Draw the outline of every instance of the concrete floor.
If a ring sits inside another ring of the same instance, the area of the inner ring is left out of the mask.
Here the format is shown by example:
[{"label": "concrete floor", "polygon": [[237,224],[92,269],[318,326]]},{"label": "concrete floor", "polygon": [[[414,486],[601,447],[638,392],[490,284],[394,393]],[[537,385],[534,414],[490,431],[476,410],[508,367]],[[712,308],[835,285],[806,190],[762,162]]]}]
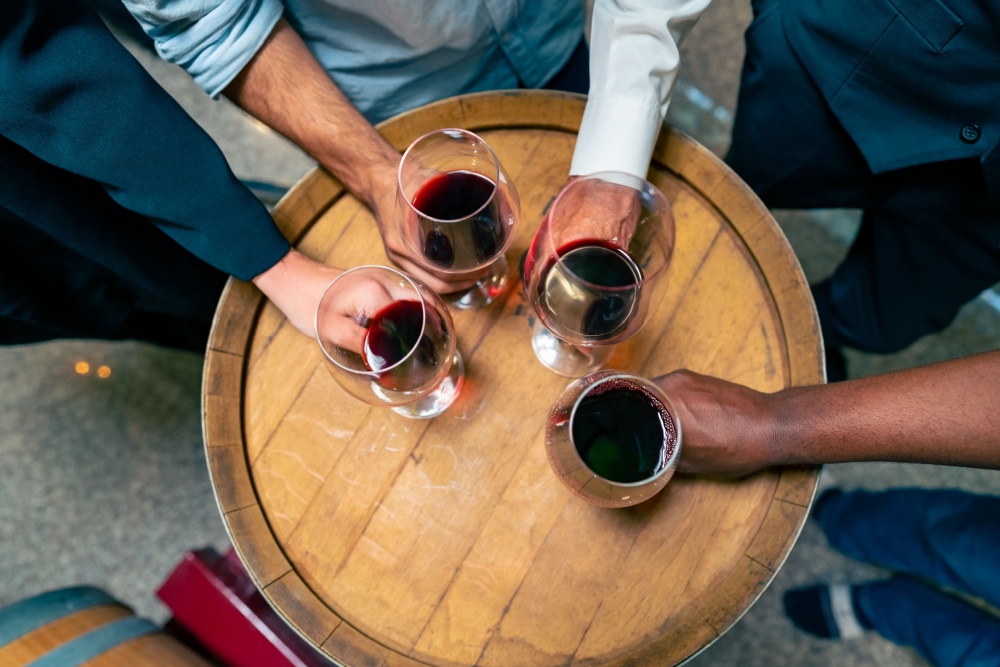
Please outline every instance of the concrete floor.
[{"label": "concrete floor", "polygon": [[[86,583],[101,586],[151,620],[165,621],[168,611],[154,596],[156,588],[186,550],[211,545],[223,551],[228,543],[209,483],[202,447],[198,405],[203,360],[198,355],[162,349],[144,344],[78,341],[0,348],[0,591],[0,606],[56,587]],[[906,667],[926,664],[912,651],[871,636],[848,642],[819,642],[797,631],[781,614],[780,595],[789,587],[822,580],[863,581],[881,573],[829,550],[819,530],[810,522],[772,585],[737,625],[690,663],[701,667],[741,665],[756,666],[896,665]],[[671,114],[672,122],[721,153],[725,148],[728,119],[734,107],[742,52],[742,32],[751,17],[745,0],[716,0],[683,46],[684,86],[679,89]],[[211,102],[177,69],[134,47],[133,52],[219,143],[239,177],[291,185],[313,166],[311,159],[224,101]],[[1000,344],[1000,314],[985,297],[968,305],[947,332],[923,339],[902,353],[884,356],[849,354],[852,375],[861,376],[995,348]],[[962,488],[982,492],[1000,492],[1000,472],[895,464],[841,464],[826,469],[844,488],[881,488],[903,485]],[[856,211],[776,212],[811,281],[826,275],[844,253],[857,220]],[[83,360],[91,369],[82,375],[74,369]],[[108,378],[97,375],[100,365],[111,369]]]}]

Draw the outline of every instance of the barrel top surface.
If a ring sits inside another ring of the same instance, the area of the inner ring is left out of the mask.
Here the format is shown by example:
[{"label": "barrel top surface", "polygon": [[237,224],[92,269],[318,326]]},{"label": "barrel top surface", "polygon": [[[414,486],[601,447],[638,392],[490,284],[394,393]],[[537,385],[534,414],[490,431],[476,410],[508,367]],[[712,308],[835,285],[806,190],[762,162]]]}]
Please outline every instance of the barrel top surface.
[{"label": "barrel top surface", "polygon": [[[678,475],[654,499],[623,511],[598,508],[573,497],[552,474],[544,454],[545,415],[569,380],[547,371],[535,360],[530,343],[531,308],[524,297],[516,267],[544,212],[565,181],[584,104],[581,96],[533,91],[463,95],[388,120],[378,129],[400,151],[428,130],[458,126],[479,133],[490,143],[519,190],[523,219],[508,255],[512,287],[499,302],[479,311],[452,311],[466,368],[466,383],[457,402],[441,417],[422,422],[353,400],[329,375],[316,342],[301,334],[250,284],[230,280],[219,306],[206,360],[203,393],[203,423],[210,473],[225,524],[246,567],[269,601],[299,633],[344,666],[677,665],[708,646],[740,618],[765,589],[791,549],[807,516],[818,474],[816,467],[772,469],[733,482]],[[657,144],[649,177],[671,200],[676,223],[676,244],[662,300],[640,332],[617,348],[608,366],[651,377],[684,367],[767,391],[823,381],[821,339],[809,289],[793,252],[765,206],[718,158],[682,133],[665,128]],[[336,267],[388,263],[372,214],[323,169],[308,174],[277,206],[273,216],[302,253]]]}]

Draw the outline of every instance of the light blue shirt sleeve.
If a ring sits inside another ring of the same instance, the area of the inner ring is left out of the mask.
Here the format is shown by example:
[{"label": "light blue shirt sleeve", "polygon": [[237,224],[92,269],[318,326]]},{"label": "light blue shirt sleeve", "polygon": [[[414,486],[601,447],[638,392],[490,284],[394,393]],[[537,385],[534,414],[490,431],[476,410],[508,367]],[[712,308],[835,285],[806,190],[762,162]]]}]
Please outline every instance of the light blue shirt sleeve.
[{"label": "light blue shirt sleeve", "polygon": [[215,99],[224,89],[253,57],[263,44],[282,15],[283,5],[280,0],[123,0],[124,4],[154,42],[157,51],[163,59],[184,68],[199,86]]}]

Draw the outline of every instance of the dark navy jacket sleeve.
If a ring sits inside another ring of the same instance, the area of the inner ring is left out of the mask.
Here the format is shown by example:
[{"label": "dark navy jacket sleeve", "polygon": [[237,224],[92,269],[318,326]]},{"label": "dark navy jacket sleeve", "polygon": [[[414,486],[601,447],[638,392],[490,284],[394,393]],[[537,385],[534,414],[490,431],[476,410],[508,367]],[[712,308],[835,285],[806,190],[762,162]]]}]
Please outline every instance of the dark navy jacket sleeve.
[{"label": "dark navy jacket sleeve", "polygon": [[84,3],[70,0],[4,0],[0,5],[0,134],[53,166],[99,183],[119,205],[145,216],[186,249],[225,273],[247,280],[272,267],[290,248],[266,210],[234,176],[216,144],[156,82],[110,33],[92,9]]}]

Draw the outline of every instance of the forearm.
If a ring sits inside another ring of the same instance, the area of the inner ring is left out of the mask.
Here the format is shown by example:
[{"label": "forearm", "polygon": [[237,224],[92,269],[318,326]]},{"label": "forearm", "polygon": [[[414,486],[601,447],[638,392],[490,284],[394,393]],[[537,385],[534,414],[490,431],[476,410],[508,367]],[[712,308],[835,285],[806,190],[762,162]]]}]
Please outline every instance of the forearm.
[{"label": "forearm", "polygon": [[[263,206],[239,183],[216,144],[150,76],[122,46],[86,2],[21,0],[0,6],[0,135],[48,164],[102,186],[119,205],[145,217],[190,252],[228,274],[247,280],[279,259],[290,247]],[[82,231],[62,217],[36,216],[26,210],[15,211],[61,242],[72,246]],[[30,206],[30,197],[18,198]]]},{"label": "forearm", "polygon": [[1000,350],[884,375],[828,385],[785,389],[769,399],[774,428],[769,445],[771,464],[816,463],[889,460],[1000,469]]},{"label": "forearm", "polygon": [[251,114],[293,141],[341,180],[353,194],[371,206],[381,197],[386,187],[393,188],[400,156],[354,107],[321,67],[294,29],[281,19],[258,52],[224,91],[225,95]]},{"label": "forearm", "polygon": [[247,111],[293,141],[335,175],[353,195],[366,204],[372,211],[384,242],[387,257],[401,268],[441,293],[467,288],[478,279],[459,276],[442,279],[430,273],[412,260],[394,223],[397,173],[401,157],[355,108],[322,68],[293,28],[281,19],[261,48],[225,90],[225,94]]}]

